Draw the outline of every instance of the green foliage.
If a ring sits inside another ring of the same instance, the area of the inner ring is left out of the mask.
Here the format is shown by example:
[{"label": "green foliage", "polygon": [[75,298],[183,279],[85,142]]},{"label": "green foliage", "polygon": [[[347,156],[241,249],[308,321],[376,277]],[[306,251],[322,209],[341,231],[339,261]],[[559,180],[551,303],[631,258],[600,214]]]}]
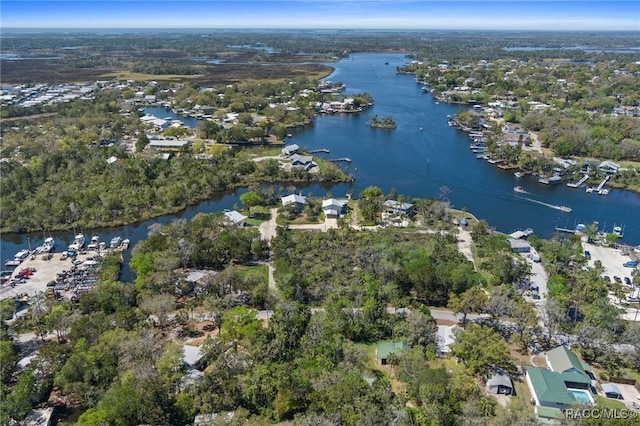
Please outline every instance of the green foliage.
[{"label": "green foliage", "polygon": [[450,346],[453,354],[461,359],[469,370],[477,375],[485,375],[497,369],[502,369],[510,372],[515,373],[515,364],[510,354],[508,346],[502,337],[490,328],[475,324],[468,324],[464,330],[456,333],[456,342]]}]

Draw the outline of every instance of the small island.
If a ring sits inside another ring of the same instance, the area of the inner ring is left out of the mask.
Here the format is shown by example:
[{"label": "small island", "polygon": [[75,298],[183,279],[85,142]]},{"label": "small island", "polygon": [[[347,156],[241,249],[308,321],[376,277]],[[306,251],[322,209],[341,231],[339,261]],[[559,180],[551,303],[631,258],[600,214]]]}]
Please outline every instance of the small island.
[{"label": "small island", "polygon": [[370,127],[389,129],[395,129],[397,126],[395,122],[391,116],[379,117],[375,114],[368,123]]}]

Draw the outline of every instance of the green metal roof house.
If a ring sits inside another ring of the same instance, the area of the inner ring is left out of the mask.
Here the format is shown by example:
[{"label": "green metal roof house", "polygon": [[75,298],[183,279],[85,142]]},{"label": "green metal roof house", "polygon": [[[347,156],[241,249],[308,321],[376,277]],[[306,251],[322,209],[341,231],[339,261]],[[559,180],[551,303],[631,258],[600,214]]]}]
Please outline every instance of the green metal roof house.
[{"label": "green metal roof house", "polygon": [[588,389],[591,383],[591,378],[584,367],[585,364],[580,362],[576,354],[569,350],[564,346],[559,346],[546,352],[546,361],[550,370],[559,373],[564,381],[567,387],[584,389]]},{"label": "green metal roof house", "polygon": [[390,355],[406,350],[408,346],[406,341],[399,341],[397,342],[378,342],[376,349],[376,358],[382,365],[386,365],[388,359]]},{"label": "green metal roof house", "polygon": [[562,409],[570,408],[570,407],[578,404],[573,395],[568,391],[560,374],[544,369],[536,367],[526,367],[526,381],[537,406],[541,406]]}]

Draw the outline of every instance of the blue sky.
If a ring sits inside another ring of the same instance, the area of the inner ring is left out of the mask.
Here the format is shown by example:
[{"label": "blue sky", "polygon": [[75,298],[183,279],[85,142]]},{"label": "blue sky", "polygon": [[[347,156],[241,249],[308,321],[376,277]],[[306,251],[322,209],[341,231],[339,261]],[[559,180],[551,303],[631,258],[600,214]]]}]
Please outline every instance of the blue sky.
[{"label": "blue sky", "polygon": [[404,0],[213,0],[176,1],[154,0],[66,1],[0,0],[0,23],[1,27],[54,28],[290,28],[407,29],[466,29],[579,30],[623,30],[640,31],[640,1],[558,1],[550,0],[528,1],[512,0],[508,1]]}]

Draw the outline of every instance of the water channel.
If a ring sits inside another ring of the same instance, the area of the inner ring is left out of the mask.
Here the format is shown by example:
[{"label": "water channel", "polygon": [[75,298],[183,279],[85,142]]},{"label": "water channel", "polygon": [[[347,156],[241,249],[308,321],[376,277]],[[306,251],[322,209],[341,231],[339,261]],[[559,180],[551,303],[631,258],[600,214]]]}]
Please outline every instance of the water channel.
[{"label": "water channel", "polygon": [[[584,188],[572,189],[564,185],[550,186],[539,184],[534,177],[515,178],[512,171],[502,170],[477,158],[469,149],[470,140],[467,135],[447,124],[447,116],[454,114],[465,106],[438,103],[415,82],[413,76],[396,74],[396,67],[408,61],[402,54],[355,54],[333,65],[337,69],[328,79],[345,83],[349,94],[369,92],[375,100],[375,105],[361,114],[325,115],[317,118],[311,125],[293,130],[289,142],[310,150],[323,148],[330,149],[330,154],[316,154],[325,158],[351,157],[352,162],[344,166],[356,177],[355,183],[335,185],[329,189],[333,197],[342,197],[351,189],[356,196],[366,186],[377,185],[387,192],[393,188],[408,197],[440,197],[443,186],[448,188],[447,197],[454,208],[464,208],[500,231],[508,232],[531,227],[538,236],[548,238],[554,234],[556,226],[574,228],[579,223],[599,222],[600,229],[610,232],[615,224],[624,228],[623,243],[634,245],[640,244],[640,194],[614,189],[606,196],[585,193]],[[188,208],[182,212],[115,229],[83,230],[88,239],[95,234],[107,242],[115,235],[130,239],[132,247],[138,240],[146,238],[148,226],[154,223],[167,223],[177,218],[189,219],[199,212],[212,212],[233,207],[242,191],[236,191]],[[2,263],[28,244],[35,248],[44,238],[42,234],[19,235],[2,235],[1,259]],[[382,116],[391,115],[398,125],[396,130],[373,129],[366,122],[375,114]],[[73,232],[52,233],[59,242],[58,251],[64,249],[73,238]],[[304,194],[325,195],[328,189],[315,184],[302,190]],[[554,205],[564,205],[573,208],[571,213],[562,212],[526,198]],[[513,191],[514,185],[520,185],[530,193],[524,196]],[[126,281],[132,277],[126,266],[121,278]],[[168,112],[160,118],[173,115]],[[125,262],[131,254],[125,253]]]}]

